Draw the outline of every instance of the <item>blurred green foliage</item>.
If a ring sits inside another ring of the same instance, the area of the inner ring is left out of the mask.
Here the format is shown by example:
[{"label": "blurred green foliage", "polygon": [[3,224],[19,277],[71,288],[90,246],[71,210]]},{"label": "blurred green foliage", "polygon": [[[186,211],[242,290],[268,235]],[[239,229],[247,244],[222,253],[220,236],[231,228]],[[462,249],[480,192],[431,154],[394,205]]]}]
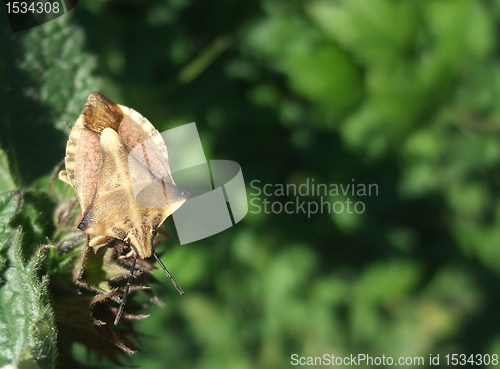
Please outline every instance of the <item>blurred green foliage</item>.
[{"label": "blurred green foliage", "polygon": [[[241,223],[211,238],[180,247],[174,239],[160,248],[168,248],[163,260],[187,294],[180,298],[163,274],[156,277],[164,283],[155,289],[166,304],[147,311],[151,316],[138,324],[143,350],[126,362],[149,368],[267,368],[290,367],[290,356],[352,355],[391,356],[442,356],[451,353],[500,353],[500,78],[498,31],[500,24],[500,0],[411,1],[377,0],[274,0],[214,1],[177,0],[82,2],[67,16],[14,36],[3,24],[5,82],[7,92],[0,130],[0,144],[8,153],[14,180],[0,169],[0,190],[12,189],[13,182],[30,191],[46,191],[53,169],[63,157],[69,127],[76,119],[88,94],[96,89],[145,115],[160,131],[195,121],[208,159],[228,159],[240,163],[247,184],[256,179],[263,184],[304,183],[307,179],[326,184],[377,183],[379,196],[349,196],[352,202],[363,201],[367,210],[362,214],[249,214]],[[73,354],[88,364],[84,348],[74,345]],[[270,202],[296,201],[294,197],[267,196]],[[318,196],[306,196],[300,201],[320,201]],[[49,238],[53,228],[39,226]],[[165,226],[176,234],[171,219]],[[324,201],[344,201],[331,196]]]}]

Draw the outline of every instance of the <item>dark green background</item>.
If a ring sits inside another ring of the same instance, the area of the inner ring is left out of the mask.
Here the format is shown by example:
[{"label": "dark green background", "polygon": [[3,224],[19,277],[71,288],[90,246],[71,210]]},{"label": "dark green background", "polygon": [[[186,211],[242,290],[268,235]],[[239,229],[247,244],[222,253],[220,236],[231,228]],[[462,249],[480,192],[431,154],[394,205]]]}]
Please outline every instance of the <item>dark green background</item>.
[{"label": "dark green background", "polygon": [[[152,316],[138,323],[143,351],[123,361],[146,368],[289,368],[291,354],[306,356],[368,354],[372,356],[425,357],[440,355],[442,368],[447,354],[498,354],[500,350],[500,169],[500,73],[498,33],[500,25],[500,0],[457,0],[402,1],[381,0],[105,1],[85,0],[66,16],[13,36],[7,24],[2,24],[4,112],[0,128],[0,145],[7,150],[16,178],[26,188],[46,186],[52,170],[62,158],[69,130],[63,122],[74,123],[89,93],[97,90],[145,115],[160,131],[195,121],[208,159],[229,159],[240,163],[247,186],[255,179],[272,184],[304,183],[307,179],[326,184],[378,184],[378,196],[348,198],[366,204],[364,214],[248,214],[243,221],[222,233],[194,243],[180,246],[171,219],[164,225],[175,234],[163,259],[187,295],[180,297],[164,275],[154,273],[164,283],[154,287],[166,305],[145,311]],[[75,356],[88,363],[84,348],[75,345]],[[268,196],[269,202],[295,201],[294,197]],[[324,198],[331,202],[347,200],[342,196]],[[317,195],[298,199],[319,202]],[[250,201],[256,191],[246,187]]]}]

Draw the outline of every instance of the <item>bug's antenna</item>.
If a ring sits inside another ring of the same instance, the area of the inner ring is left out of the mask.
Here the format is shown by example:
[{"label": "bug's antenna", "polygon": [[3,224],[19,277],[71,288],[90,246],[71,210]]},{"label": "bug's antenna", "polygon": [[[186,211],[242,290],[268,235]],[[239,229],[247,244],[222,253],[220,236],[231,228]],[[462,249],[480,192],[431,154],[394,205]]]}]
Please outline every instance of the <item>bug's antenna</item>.
[{"label": "bug's antenna", "polygon": [[125,288],[122,300],[117,314],[113,325],[117,325],[123,313],[124,308],[125,306],[133,276],[137,259],[137,257],[134,257],[130,271],[130,272],[127,284]]},{"label": "bug's antenna", "polygon": [[181,295],[185,295],[183,291],[172,276],[168,271],[165,266],[155,252],[153,250],[153,254],[157,262],[158,262],[165,273],[170,279],[172,283],[177,290]]}]

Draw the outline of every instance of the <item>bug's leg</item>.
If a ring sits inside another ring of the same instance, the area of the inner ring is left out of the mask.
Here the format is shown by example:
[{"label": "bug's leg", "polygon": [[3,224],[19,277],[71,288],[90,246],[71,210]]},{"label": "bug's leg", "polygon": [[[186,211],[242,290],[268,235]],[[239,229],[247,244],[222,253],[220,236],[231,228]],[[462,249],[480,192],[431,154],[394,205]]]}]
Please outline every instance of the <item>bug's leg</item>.
[{"label": "bug's leg", "polygon": [[66,225],[77,202],[77,199],[74,199],[70,204],[70,205],[68,208],[61,217],[60,219],[60,223],[63,225]]},{"label": "bug's leg", "polygon": [[[130,250],[124,254],[118,256],[118,259],[127,259],[136,255],[138,255],[133,247],[130,247]],[[122,243],[126,246],[128,245],[124,242]],[[125,249],[124,251],[126,251]]]},{"label": "bug's leg", "polygon": [[93,237],[89,244],[90,247],[98,247],[107,245],[109,243],[108,238],[108,237],[103,235],[99,235]]},{"label": "bug's leg", "polygon": [[169,278],[174,286],[181,295],[184,295],[184,293],[180,286],[177,283],[173,277],[166,268],[164,264],[163,264],[161,260],[153,250],[153,254],[155,258],[165,273]]},{"label": "bug's leg", "polygon": [[[52,193],[53,184],[55,180],[59,170],[64,163],[65,163],[65,159],[62,159],[57,165],[53,171],[51,175],[51,180],[49,184],[49,193]],[[67,178],[66,171],[63,171],[59,173],[59,179],[71,185],[71,183],[69,182],[69,178],[68,180],[64,180]],[[65,172],[64,173],[64,174],[61,173]]]},{"label": "bug's leg", "polygon": [[126,302],[128,295],[134,272],[137,259],[137,257],[134,257],[130,271],[129,277],[126,285],[121,303],[114,322],[114,325],[117,325],[123,313],[123,312]]},{"label": "bug's leg", "polygon": [[121,255],[117,258],[121,259],[125,259],[129,258],[135,254],[134,250],[130,250],[129,252],[124,255]]},{"label": "bug's leg", "polygon": [[86,258],[87,258],[87,254],[90,248],[89,244],[90,242],[90,235],[87,234],[86,237],[87,239],[85,247],[85,250],[82,258],[82,262],[78,273],[77,280],[79,281],[82,279],[84,271]]},{"label": "bug's leg", "polygon": [[173,234],[171,232],[164,229],[160,227],[156,230],[158,234],[154,239],[153,245],[153,249],[155,249],[161,242],[169,240],[173,237]]},{"label": "bug's leg", "polygon": [[165,236],[161,239],[164,240],[170,240],[173,236],[173,234],[171,232],[160,227],[156,230],[160,235]]}]

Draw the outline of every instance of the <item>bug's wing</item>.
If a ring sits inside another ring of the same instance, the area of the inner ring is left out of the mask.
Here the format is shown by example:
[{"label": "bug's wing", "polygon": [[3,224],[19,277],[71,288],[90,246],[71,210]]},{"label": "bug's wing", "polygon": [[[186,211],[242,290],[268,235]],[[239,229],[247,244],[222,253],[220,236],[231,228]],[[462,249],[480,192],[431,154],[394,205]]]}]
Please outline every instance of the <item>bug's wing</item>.
[{"label": "bug's wing", "polygon": [[100,139],[101,132],[106,128],[111,128],[116,130],[123,119],[124,114],[118,105],[102,94],[96,92],[91,94],[88,98],[81,114],[71,131],[66,150],[66,171],[61,172],[59,178],[68,183],[74,188],[83,213],[87,210],[95,195],[97,183],[100,173],[103,161],[102,157]]},{"label": "bug's wing", "polygon": [[138,174],[137,180],[144,181],[148,184],[140,195],[151,201],[151,206],[140,205],[136,200],[132,186],[129,170],[129,153],[118,133],[111,129],[105,129],[101,134],[100,142],[103,155],[103,164],[96,188],[96,193],[79,226],[80,230],[90,234],[101,234],[120,239],[124,239],[131,227],[138,228],[144,224],[156,229],[171,212],[165,197],[165,191],[170,190],[163,186],[161,181],[156,179],[147,168],[136,162],[134,172]]},{"label": "bug's wing", "polygon": [[129,168],[131,181],[136,200],[140,205],[148,207],[167,207],[168,209],[160,223],[180,207],[186,201],[188,194],[178,189],[172,177],[168,159],[167,149],[162,137],[149,121],[137,112],[132,109],[120,106],[125,113],[125,116],[119,127],[119,134],[130,152],[129,155]]},{"label": "bug's wing", "polygon": [[67,144],[65,161],[66,165],[66,178],[74,188],[83,213],[84,213],[94,197],[98,178],[102,163],[102,157],[99,136],[93,132],[84,129],[83,115],[81,115],[72,130]]},{"label": "bug's wing", "polygon": [[130,183],[128,167],[127,163],[128,153],[116,131],[108,128],[103,130],[101,134],[99,151],[102,152],[102,166],[99,171],[96,183],[96,188],[95,195],[86,211],[82,220],[78,228],[88,234],[101,235],[105,235],[120,239],[124,239],[128,230],[132,225],[132,219],[137,217],[137,209],[132,206],[130,192],[127,187],[127,183]]},{"label": "bug's wing", "polygon": [[110,128],[117,131],[120,124],[124,117],[124,113],[120,107],[120,106],[104,95],[94,91],[88,98],[84,107],[82,114],[85,128],[99,135],[99,137],[105,128]]},{"label": "bug's wing", "polygon": [[132,109],[119,105],[124,112],[125,116],[118,129],[118,133],[123,140],[128,150],[131,152],[132,156],[142,164],[149,167],[149,169],[155,177],[175,186],[175,183],[171,175],[170,165],[169,167],[167,149],[163,139],[159,133],[149,121],[139,113]]},{"label": "bug's wing", "polygon": [[188,194],[180,190],[172,183],[156,177],[152,174],[149,166],[145,166],[139,161],[129,156],[129,161],[130,179],[135,200],[140,206],[148,208],[162,208],[167,210],[162,212],[162,218],[158,221],[154,221],[154,230],[169,216],[181,206],[188,199]]}]

